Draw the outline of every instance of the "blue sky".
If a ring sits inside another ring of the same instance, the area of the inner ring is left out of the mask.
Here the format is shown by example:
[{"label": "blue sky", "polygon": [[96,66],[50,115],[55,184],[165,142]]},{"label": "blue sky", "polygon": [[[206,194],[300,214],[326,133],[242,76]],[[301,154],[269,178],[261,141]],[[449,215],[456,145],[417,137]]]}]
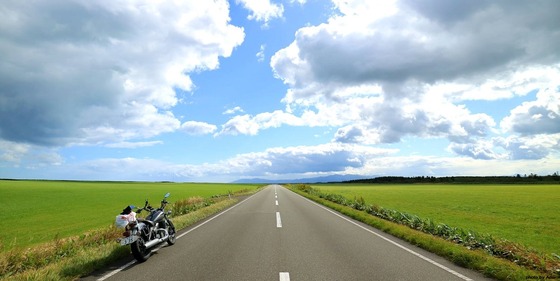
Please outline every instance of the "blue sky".
[{"label": "blue sky", "polygon": [[0,178],[228,182],[246,178],[288,179],[350,174],[368,177],[388,175],[419,176],[547,174],[560,171],[560,39],[559,2],[554,0],[520,1],[367,0],[333,1],[294,0],[134,1],[119,4],[112,1],[66,1],[31,2],[7,0],[0,5]]}]

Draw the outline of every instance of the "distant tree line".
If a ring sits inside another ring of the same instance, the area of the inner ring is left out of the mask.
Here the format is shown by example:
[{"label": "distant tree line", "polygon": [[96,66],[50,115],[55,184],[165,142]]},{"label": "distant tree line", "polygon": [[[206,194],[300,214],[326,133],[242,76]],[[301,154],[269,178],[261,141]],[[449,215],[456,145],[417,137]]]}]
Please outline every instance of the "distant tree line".
[{"label": "distant tree line", "polygon": [[357,183],[380,184],[388,184],[395,183],[393,184],[437,183],[445,183],[452,184],[450,183],[463,184],[546,184],[560,184],[560,175],[556,172],[551,175],[541,176],[532,173],[528,175],[524,174],[525,175],[518,174],[514,176],[449,176],[445,177],[423,176],[412,177],[392,176],[388,176],[365,179],[361,179],[346,181],[342,183]]}]

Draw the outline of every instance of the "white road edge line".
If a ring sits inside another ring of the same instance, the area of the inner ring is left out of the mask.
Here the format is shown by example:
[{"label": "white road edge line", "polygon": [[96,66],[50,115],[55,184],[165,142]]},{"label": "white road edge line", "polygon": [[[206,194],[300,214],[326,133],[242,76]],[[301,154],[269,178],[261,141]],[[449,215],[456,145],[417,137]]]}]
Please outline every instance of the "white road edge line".
[{"label": "white road edge line", "polygon": [[276,212],[276,216],[277,228],[281,228],[282,226],[281,218],[280,216],[280,212]]},{"label": "white road edge line", "polygon": [[[202,226],[218,217],[236,207],[242,204],[253,196],[254,194],[240,202],[236,204],[221,212],[200,224],[187,231],[176,237],[176,239],[178,239],[189,233]],[[116,269],[101,277],[96,280],[99,281],[103,281],[109,278],[123,270],[133,265],[138,262],[135,260],[133,260],[128,263]],[[154,248],[153,252],[156,252],[164,246],[164,245]]]},{"label": "white road edge line", "polygon": [[132,260],[132,261],[114,270],[98,279],[96,280],[99,281],[103,281],[109,278],[123,270],[131,266],[136,263],[136,260]]},{"label": "white road edge line", "polygon": [[457,277],[462,279],[466,281],[472,281],[474,280],[457,272],[425,256],[395,242],[363,226],[348,218],[347,218],[340,214],[322,205],[302,196],[302,197],[310,202],[339,217],[370,233],[375,235],[384,240],[420,258],[456,276]]},{"label": "white road edge line", "polygon": [[290,281],[290,279],[289,272],[280,272],[279,275],[279,281]]}]

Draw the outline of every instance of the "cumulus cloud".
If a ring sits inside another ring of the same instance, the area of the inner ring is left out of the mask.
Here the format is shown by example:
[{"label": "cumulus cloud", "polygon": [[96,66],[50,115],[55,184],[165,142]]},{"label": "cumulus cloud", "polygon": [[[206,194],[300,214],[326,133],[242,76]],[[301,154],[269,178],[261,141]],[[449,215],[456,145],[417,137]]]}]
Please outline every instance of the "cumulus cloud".
[{"label": "cumulus cloud", "polygon": [[[559,4],[549,1],[529,4],[522,2],[465,3],[461,2],[466,7],[453,25],[446,21],[448,16],[458,10],[455,5],[443,4],[439,1],[419,1],[425,5],[412,1],[399,1],[399,11],[384,17],[364,17],[368,13],[376,10],[377,1],[345,1],[344,9],[340,9],[341,15],[331,18],[328,24],[301,28],[296,34],[296,40],[287,48],[278,52],[273,58],[273,67],[278,75],[297,90],[310,82],[323,83],[358,84],[373,82],[386,84],[399,83],[413,79],[428,83],[444,80],[461,79],[494,72],[506,66],[517,67],[527,64],[556,62],[560,57],[554,46],[560,41],[559,36],[543,36],[552,33],[557,26],[556,17],[552,11],[557,9]],[[363,9],[364,4],[370,7]]]},{"label": "cumulus cloud", "polygon": [[258,114],[254,116],[248,114],[235,116],[222,125],[222,130],[216,135],[256,135],[261,129],[275,128],[285,124],[296,126],[303,124],[301,119],[289,113],[278,110],[270,113],[267,112]]},{"label": "cumulus cloud", "polygon": [[368,139],[364,139],[364,129],[359,126],[354,125],[350,125],[342,128],[339,128],[335,134],[334,142],[349,143],[366,143]]},{"label": "cumulus cloud", "polygon": [[217,125],[209,124],[204,122],[192,121],[186,121],[188,122],[184,122],[181,126],[181,130],[186,133],[190,135],[203,135],[210,134],[214,133],[217,129]]},{"label": "cumulus cloud", "polygon": [[240,106],[236,106],[236,107],[228,109],[221,114],[228,115],[229,115],[237,113],[243,113],[244,111]]},{"label": "cumulus cloud", "polygon": [[493,149],[494,148],[491,143],[452,143],[449,147],[450,150],[459,155],[467,156],[476,159],[488,160],[491,159],[497,159],[501,158],[500,155],[496,154]]},{"label": "cumulus cloud", "polygon": [[[553,11],[560,9],[560,3],[545,0],[528,3],[521,1],[459,1],[452,4],[439,1],[363,1],[333,1],[339,13],[331,17],[327,23],[300,28],[291,44],[273,55],[270,63],[277,78],[281,79],[289,88],[283,101],[289,113],[295,108],[307,112],[311,110],[318,116],[340,122],[333,141],[344,143],[396,143],[406,136],[447,138],[451,143],[449,149],[457,154],[479,159],[491,159],[545,157],[544,151],[536,148],[531,152],[505,155],[495,150],[503,149],[488,139],[497,132],[497,121],[487,113],[474,113],[461,103],[465,101],[497,100],[526,95],[536,89],[557,89],[560,75],[560,54],[555,46],[560,42],[560,37],[557,32],[560,22]],[[538,101],[525,104],[513,110],[511,115],[501,122],[502,128],[518,134],[557,133],[560,128],[558,120],[558,92],[549,90],[544,93],[540,90]],[[332,126],[335,121],[322,123]],[[310,121],[301,115],[304,122]]]},{"label": "cumulus cloud", "polygon": [[64,159],[59,153],[52,149],[33,145],[0,140],[0,167],[21,167],[31,169],[35,169],[47,166],[59,166],[64,164]]},{"label": "cumulus cloud", "polygon": [[536,101],[526,102],[515,108],[511,112],[511,114],[502,121],[501,125],[504,130],[511,131],[524,135],[547,134],[553,134],[560,133],[560,85],[556,88],[549,88],[540,90],[536,95]]},{"label": "cumulus cloud", "polygon": [[266,26],[271,19],[282,17],[284,10],[283,4],[275,4],[268,0],[236,0],[236,3],[240,4],[246,9],[251,12],[247,18],[250,20],[255,20],[261,22]]},{"label": "cumulus cloud", "polygon": [[286,178],[291,176],[304,177],[330,174],[336,172],[343,174],[353,171],[362,170],[369,161],[395,153],[395,149],[382,149],[356,145],[330,143],[316,146],[302,146],[270,148],[260,152],[255,152],[236,155],[230,158],[213,163],[191,164],[178,164],[147,158],[140,159],[131,157],[119,158],[101,158],[78,163],[71,163],[61,167],[52,167],[44,178],[58,178],[67,173],[68,169],[72,170],[75,179],[116,180],[131,180],[129,179],[156,181],[162,180],[181,181],[202,181],[225,182],[236,180],[242,177],[253,177]]},{"label": "cumulus cloud", "polygon": [[542,159],[552,155],[553,156],[558,157],[560,153],[560,134],[539,134],[541,135],[523,136],[511,136],[503,138],[496,138],[494,141],[496,146],[505,149],[508,159],[516,160],[531,159],[529,160]]},{"label": "cumulus cloud", "polygon": [[339,172],[351,167],[355,168],[362,167],[368,158],[386,155],[390,150],[379,149],[364,146],[346,145],[332,143],[314,146],[305,146],[281,148],[274,148],[268,149],[264,152],[241,155],[229,161],[231,163],[241,163],[242,166],[249,166],[256,160],[265,163],[265,167],[261,168],[269,174],[293,174],[331,172]]},{"label": "cumulus cloud", "polygon": [[73,143],[119,142],[135,138],[144,138],[179,129],[181,124],[170,110],[179,102],[174,89],[191,90],[193,85],[188,72],[218,68],[219,56],[226,57],[245,39],[243,29],[229,24],[229,6],[227,1],[187,2],[156,2],[150,1],[114,3],[109,1],[76,1],[54,1],[30,5],[17,1],[3,1],[0,22],[0,53],[7,54],[0,65],[0,126],[0,138],[11,141],[50,146],[57,146]]},{"label": "cumulus cloud", "polygon": [[[556,157],[539,159],[519,159],[513,162],[508,159],[462,158],[452,158],[428,156],[395,156],[397,150],[375,148],[363,145],[330,143],[316,146],[298,146],[281,148],[271,148],[264,151],[242,154],[214,163],[192,164],[176,164],[154,159],[120,158],[110,158],[98,159],[76,164],[72,164],[49,171],[49,176],[54,178],[67,172],[68,167],[77,172],[76,179],[128,180],[132,178],[140,180],[210,181],[217,182],[226,182],[236,180],[242,177],[259,177],[273,179],[291,179],[336,174],[351,174],[369,176],[395,175],[404,176],[420,176],[424,175],[449,176],[514,175],[520,173],[537,173],[552,174],[560,164],[560,159]],[[553,167],[543,170],[542,167]]]}]

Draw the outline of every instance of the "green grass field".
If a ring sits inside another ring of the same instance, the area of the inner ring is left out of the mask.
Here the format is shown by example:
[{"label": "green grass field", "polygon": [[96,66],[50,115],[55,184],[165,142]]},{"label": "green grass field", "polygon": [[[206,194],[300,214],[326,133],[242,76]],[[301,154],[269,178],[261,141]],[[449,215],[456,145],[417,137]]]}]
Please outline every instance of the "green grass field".
[{"label": "green grass field", "polygon": [[90,230],[111,225],[114,221],[115,216],[121,212],[124,207],[130,204],[142,207],[145,199],[149,199],[152,206],[158,206],[165,193],[170,192],[171,196],[168,200],[172,203],[177,200],[196,196],[207,197],[245,189],[255,190],[258,185],[228,184],[171,183],[117,182],[82,182],[60,181],[6,181],[0,180],[0,212],[2,216],[0,238],[0,250],[6,250],[14,247],[23,247],[38,243],[49,241],[57,237],[61,238],[80,234]]},{"label": "green grass field", "polygon": [[413,214],[455,227],[490,234],[497,238],[501,238],[520,243],[544,252],[560,254],[560,220],[558,219],[560,198],[560,185],[450,185],[440,184],[376,185],[354,184],[356,185],[312,185],[323,192],[340,194],[350,199],[363,197],[366,203]]}]

